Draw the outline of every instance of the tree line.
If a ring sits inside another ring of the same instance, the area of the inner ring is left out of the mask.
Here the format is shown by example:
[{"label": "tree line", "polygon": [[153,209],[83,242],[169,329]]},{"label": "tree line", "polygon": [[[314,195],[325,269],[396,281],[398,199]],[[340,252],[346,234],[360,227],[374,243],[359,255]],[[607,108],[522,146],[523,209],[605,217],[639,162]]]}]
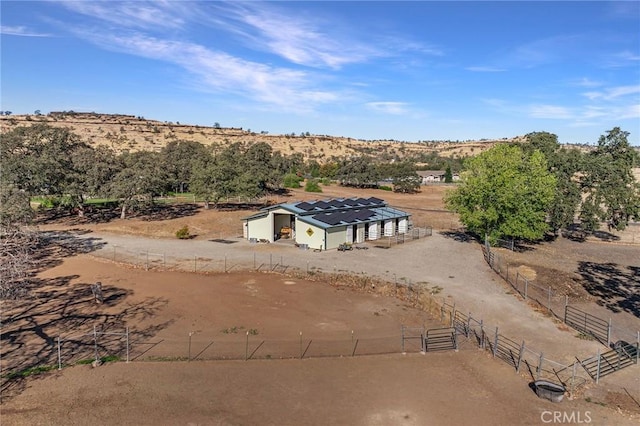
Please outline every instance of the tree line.
[{"label": "tree line", "polygon": [[337,180],[340,184],[359,187],[377,187],[380,181],[388,178],[394,185],[394,191],[415,192],[419,187],[419,178],[411,163],[377,164],[373,157],[348,158],[322,164],[312,161],[304,162],[301,153],[285,156],[264,142],[244,145],[240,143],[204,145],[194,141],[172,141],[158,152],[144,151],[116,154],[111,148],[104,146],[93,147],[70,129],[51,126],[44,122],[30,126],[18,127],[4,134],[0,142],[1,191],[0,196],[0,224],[26,223],[33,213],[29,203],[33,196],[57,197],[83,216],[87,198],[94,197],[118,200],[121,218],[138,205],[153,203],[155,198],[170,192],[189,192],[204,201],[205,209],[218,204],[223,198],[239,196],[255,198],[284,188],[285,176],[293,174],[302,178]]},{"label": "tree line", "polygon": [[560,146],[557,135],[546,132],[536,132],[526,135],[526,142],[521,144],[501,144],[465,161],[461,184],[445,199],[447,207],[459,213],[460,219],[469,231],[492,241],[502,238],[538,240],[550,234],[557,237],[561,230],[577,226],[583,231],[592,232],[598,229],[601,223],[605,223],[609,230],[623,230],[632,220],[640,220],[640,185],[634,178],[632,169],[640,165],[638,153],[628,142],[628,133],[616,127],[601,136],[595,149],[588,152]]}]

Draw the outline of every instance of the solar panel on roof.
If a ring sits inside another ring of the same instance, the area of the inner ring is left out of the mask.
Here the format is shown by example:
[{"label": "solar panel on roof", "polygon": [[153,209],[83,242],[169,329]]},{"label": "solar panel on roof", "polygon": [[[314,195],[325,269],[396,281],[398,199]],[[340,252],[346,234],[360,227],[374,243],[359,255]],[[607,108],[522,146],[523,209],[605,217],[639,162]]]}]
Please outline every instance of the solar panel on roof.
[{"label": "solar panel on roof", "polygon": [[309,211],[313,209],[313,206],[310,204],[306,202],[302,202],[298,204],[297,203],[296,207],[305,211]]},{"label": "solar panel on roof", "polygon": [[354,199],[346,199],[348,200],[344,200],[344,204],[348,206],[356,206],[360,203]]},{"label": "solar panel on roof", "polygon": [[384,204],[384,200],[374,197],[370,197],[369,200],[372,204],[378,205],[382,205]]},{"label": "solar panel on roof", "polygon": [[375,214],[375,213],[369,210],[362,210],[357,212],[356,217],[357,220],[366,220],[368,219]]},{"label": "solar panel on roof", "polygon": [[329,204],[323,201],[319,201],[315,203],[313,205],[315,208],[326,209],[329,207]]},{"label": "solar panel on roof", "polygon": [[343,206],[343,204],[341,201],[337,200],[330,200],[327,204],[332,207],[339,208]]},{"label": "solar panel on roof", "polygon": [[356,201],[361,205],[371,205],[372,203],[367,199],[362,198],[358,198]]}]

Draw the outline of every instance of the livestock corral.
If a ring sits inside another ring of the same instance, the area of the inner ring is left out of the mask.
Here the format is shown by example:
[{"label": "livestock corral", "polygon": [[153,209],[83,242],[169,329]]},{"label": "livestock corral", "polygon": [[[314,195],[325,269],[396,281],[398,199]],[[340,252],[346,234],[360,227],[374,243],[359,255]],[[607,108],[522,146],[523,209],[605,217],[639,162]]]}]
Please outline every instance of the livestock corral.
[{"label": "livestock corral", "polygon": [[[307,200],[327,197],[376,196],[412,214],[413,225],[433,228],[433,236],[392,246],[369,244],[366,250],[311,252],[286,244],[252,244],[241,238],[241,218],[255,211],[244,206],[239,211],[226,204],[208,212],[197,206],[167,207],[164,214],[120,220],[107,217],[40,217],[40,228],[49,238],[40,255],[36,286],[25,300],[3,302],[1,362],[3,372],[1,424],[160,424],[299,425],[545,424],[558,418],[565,423],[636,424],[640,418],[640,384],[637,364],[605,377],[597,384],[583,371],[558,370],[608,348],[573,329],[516,293],[483,259],[481,245],[464,236],[454,215],[443,210],[442,196],[447,187],[433,185],[414,195],[326,186],[321,197],[294,190],[286,199]],[[561,293],[565,285],[584,310],[589,305],[610,311],[615,323],[627,330],[638,329],[637,289],[640,245],[620,243],[627,235],[577,241],[566,238],[513,251],[494,249],[501,259],[536,285]],[[460,334],[455,346],[431,353],[420,343],[427,330],[448,329],[459,314],[483,323],[481,340]],[[564,380],[571,391],[560,404],[537,397],[529,385],[542,374],[545,379]],[[153,267],[111,255],[126,252],[144,259],[145,249],[172,259],[182,259],[181,268]],[[522,345],[521,363],[505,362],[492,346],[500,334]],[[189,272],[194,259],[224,260],[224,269],[216,267]],[[190,240],[176,240],[175,231],[186,224],[194,235]],[[552,361],[538,362],[526,352]]]}]

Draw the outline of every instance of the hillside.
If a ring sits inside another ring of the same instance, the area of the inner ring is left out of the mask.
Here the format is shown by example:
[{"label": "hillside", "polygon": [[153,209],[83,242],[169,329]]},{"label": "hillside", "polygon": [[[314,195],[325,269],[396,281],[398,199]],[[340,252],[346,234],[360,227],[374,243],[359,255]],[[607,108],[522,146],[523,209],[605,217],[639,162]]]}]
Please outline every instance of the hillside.
[{"label": "hillside", "polygon": [[[425,142],[403,142],[387,140],[360,140],[347,137],[320,135],[272,135],[265,132],[258,133],[239,128],[210,127],[158,121],[127,115],[65,112],[61,113],[53,113],[46,115],[24,115],[0,116],[0,132],[4,133],[18,126],[26,126],[40,122],[45,122],[53,126],[69,127],[86,141],[94,146],[103,145],[109,146],[118,152],[146,150],[158,151],[172,140],[196,141],[208,145],[216,144],[266,142],[276,151],[280,151],[284,156],[300,152],[306,160],[313,159],[322,163],[333,157],[346,157],[356,155],[368,154],[386,158],[403,158],[420,154],[436,153],[443,157],[460,158],[477,154],[493,146],[497,141],[445,142],[441,141]],[[520,140],[521,136],[510,140]]]}]

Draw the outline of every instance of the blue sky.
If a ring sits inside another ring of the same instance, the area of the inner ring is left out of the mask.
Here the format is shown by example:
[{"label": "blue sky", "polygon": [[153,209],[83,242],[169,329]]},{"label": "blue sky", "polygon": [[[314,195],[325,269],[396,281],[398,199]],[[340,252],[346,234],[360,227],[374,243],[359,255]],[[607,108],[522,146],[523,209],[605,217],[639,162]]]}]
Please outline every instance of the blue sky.
[{"label": "blue sky", "polygon": [[519,2],[448,1],[374,2],[299,2],[73,1],[1,1],[1,108],[15,114],[67,110],[141,115],[151,119],[203,125],[220,125],[276,133],[307,132],[366,139],[425,140],[462,140],[509,137],[545,130],[557,134],[561,143],[596,143],[600,136],[617,125],[630,133],[629,142],[640,146],[640,2]]}]

